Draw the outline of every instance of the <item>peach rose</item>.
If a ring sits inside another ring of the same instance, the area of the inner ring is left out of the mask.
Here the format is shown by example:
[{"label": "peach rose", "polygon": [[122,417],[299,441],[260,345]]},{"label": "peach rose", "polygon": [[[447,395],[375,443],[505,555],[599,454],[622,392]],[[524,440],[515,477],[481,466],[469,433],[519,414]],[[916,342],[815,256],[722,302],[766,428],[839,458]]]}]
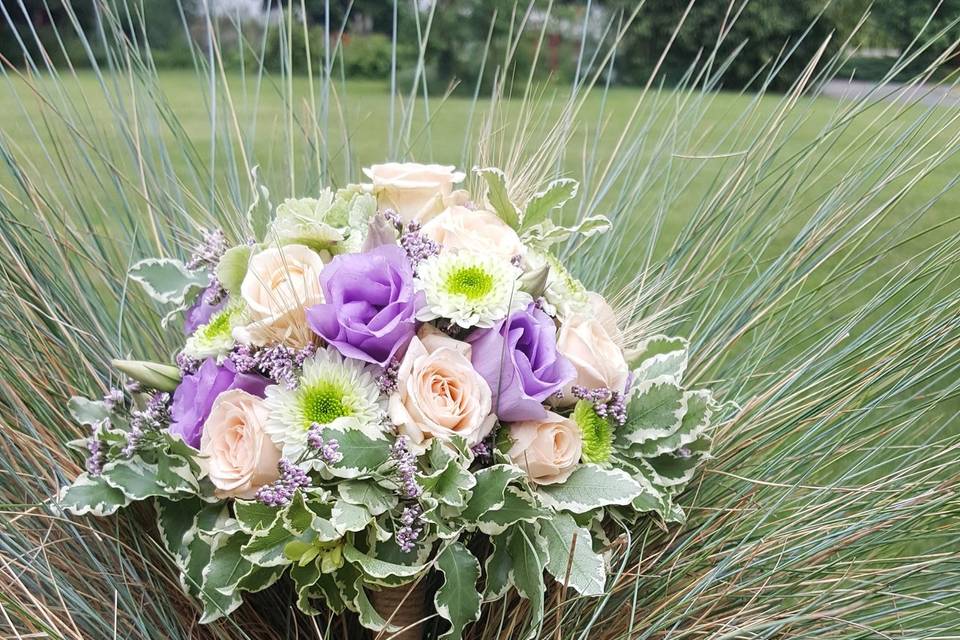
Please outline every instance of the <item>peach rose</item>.
[{"label": "peach rose", "polygon": [[532,482],[542,485],[559,483],[565,481],[573,471],[579,462],[582,454],[582,436],[576,422],[549,411],[548,416],[540,420],[513,423],[508,428],[513,443],[507,454],[516,465],[524,469]]},{"label": "peach rose", "polygon": [[424,223],[441,212],[451,203],[462,203],[466,201],[465,192],[454,192],[453,185],[462,181],[466,177],[463,172],[456,171],[454,166],[412,163],[387,163],[374,165],[363,169],[364,173],[372,182],[372,188],[380,209],[392,209],[400,215],[404,222],[417,221]]},{"label": "peach rose", "polygon": [[216,399],[204,426],[200,444],[201,465],[216,488],[219,497],[253,498],[259,488],[279,478],[278,465],[281,453],[263,429],[268,414],[263,400],[239,389],[222,392]]},{"label": "peach rose", "polygon": [[399,434],[406,436],[414,448],[422,450],[431,438],[448,439],[453,436],[461,436],[472,446],[483,440],[491,430],[496,417],[492,413],[492,393],[487,383],[472,366],[470,358],[470,345],[450,338],[434,329],[425,327],[411,342],[398,370],[397,390],[389,399],[389,416],[398,429]]},{"label": "peach rose", "polygon": [[441,245],[441,250],[448,251],[470,250],[479,253],[492,255],[508,260],[518,255],[524,255],[525,249],[516,232],[495,214],[485,210],[472,210],[462,206],[447,207],[443,212],[423,226],[422,233]]},{"label": "peach rose", "polygon": [[591,292],[592,311],[588,314],[575,314],[567,318],[560,327],[557,339],[557,350],[573,364],[577,372],[577,377],[563,389],[562,399],[554,402],[560,406],[568,406],[576,402],[571,390],[575,384],[589,389],[603,388],[623,392],[629,375],[629,367],[619,343],[621,339],[612,310],[600,296]]},{"label": "peach rose", "polygon": [[306,321],[306,308],[324,302],[319,277],[324,265],[319,255],[305,245],[291,244],[280,247],[272,247],[255,254],[250,260],[247,272],[241,284],[241,295],[246,305],[246,312],[249,323],[234,330],[234,337],[244,343],[262,345],[281,343],[298,348],[306,346],[314,337]]}]

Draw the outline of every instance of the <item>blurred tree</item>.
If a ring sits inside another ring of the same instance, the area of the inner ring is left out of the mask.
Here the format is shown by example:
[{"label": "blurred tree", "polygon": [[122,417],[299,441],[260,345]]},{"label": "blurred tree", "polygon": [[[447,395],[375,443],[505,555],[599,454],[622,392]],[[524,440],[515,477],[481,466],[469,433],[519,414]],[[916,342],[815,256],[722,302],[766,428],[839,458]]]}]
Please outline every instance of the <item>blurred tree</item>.
[{"label": "blurred tree", "polygon": [[954,41],[960,36],[960,27],[956,24],[960,17],[960,0],[875,0],[872,9],[872,20],[875,27],[887,39],[890,46],[901,49],[908,47],[924,27],[929,19],[930,23],[921,36],[921,42],[933,37],[942,30],[947,29],[946,33],[937,40],[924,57],[929,60],[940,54]]},{"label": "blurred tree", "polygon": [[[747,3],[731,27],[731,19],[743,4],[742,0],[698,0],[686,20],[661,70],[661,77],[668,82],[677,80],[693,61],[710,53],[724,28],[730,28],[719,49],[720,61],[742,44],[747,44],[733,61],[723,78],[724,87],[731,88],[746,86],[758,73],[763,77],[782,53],[796,45],[796,50],[771,82],[774,88],[786,88],[798,75],[834,28],[829,16],[820,16],[824,0],[753,0]],[[618,74],[621,81],[637,84],[646,82],[688,4],[688,0],[659,0],[644,6],[622,44],[618,56]],[[636,4],[627,0],[615,0],[614,4],[629,12]],[[833,38],[832,45],[836,46],[838,38]]]}]

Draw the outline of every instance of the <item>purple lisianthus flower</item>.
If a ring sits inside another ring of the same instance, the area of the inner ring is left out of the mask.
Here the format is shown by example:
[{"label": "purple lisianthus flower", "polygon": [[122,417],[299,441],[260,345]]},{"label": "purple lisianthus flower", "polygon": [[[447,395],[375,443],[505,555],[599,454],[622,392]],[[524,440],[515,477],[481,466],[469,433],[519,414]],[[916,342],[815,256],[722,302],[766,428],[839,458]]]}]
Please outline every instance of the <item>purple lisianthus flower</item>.
[{"label": "purple lisianthus flower", "polygon": [[[194,302],[185,312],[183,330],[185,335],[190,336],[200,326],[208,323],[211,317],[225,306],[227,301],[225,296],[218,295],[222,291],[217,283],[212,283],[200,292]],[[213,299],[218,301],[212,303]]]},{"label": "purple lisianthus flower", "polygon": [[515,312],[505,320],[490,328],[475,331],[466,340],[472,344],[472,364],[489,385],[493,393],[493,404],[495,412],[501,421],[510,422],[542,419],[548,414],[542,403],[577,377],[575,368],[556,348],[556,327],[553,320],[532,303],[526,309]]},{"label": "purple lisianthus flower", "polygon": [[416,332],[416,312],[423,296],[414,291],[412,267],[403,250],[398,245],[382,245],[364,253],[338,255],[326,266],[319,277],[325,302],[310,308],[307,314],[310,327],[344,356],[383,366],[387,365],[397,353],[407,345]]},{"label": "purple lisianthus flower", "polygon": [[206,359],[195,373],[185,376],[174,392],[171,409],[172,420],[169,430],[172,434],[180,436],[186,443],[195,448],[199,447],[204,424],[211,411],[215,399],[223,392],[233,389],[239,389],[260,397],[264,396],[265,388],[270,384],[269,380],[260,375],[245,373],[238,373],[232,361],[226,360],[219,366],[213,358]]}]

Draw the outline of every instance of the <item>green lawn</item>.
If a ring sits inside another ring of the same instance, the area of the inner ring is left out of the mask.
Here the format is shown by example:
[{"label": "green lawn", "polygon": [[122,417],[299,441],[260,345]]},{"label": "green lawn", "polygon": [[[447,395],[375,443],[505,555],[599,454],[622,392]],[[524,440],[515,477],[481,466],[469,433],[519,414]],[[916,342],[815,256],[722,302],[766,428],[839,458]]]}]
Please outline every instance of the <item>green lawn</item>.
[{"label": "green lawn", "polygon": [[[129,145],[117,123],[118,118],[148,131],[143,154],[159,162],[161,145],[155,143],[159,135],[173,153],[163,159],[189,190],[201,195],[207,188],[204,175],[195,168],[211,165],[211,130],[205,81],[186,71],[162,73],[160,87],[169,107],[165,122],[125,97],[122,104],[108,104],[99,80],[90,72],[64,78],[59,87],[46,78],[42,93],[68,116],[83,145],[129,163]],[[265,78],[258,91],[256,76],[230,76],[233,105],[238,115],[236,125],[227,117],[223,92],[218,95],[220,115],[215,160],[218,181],[224,181],[228,150],[236,155],[239,147],[222,145],[224,132],[239,128],[244,138],[257,141],[247,152],[275,197],[307,194],[319,182],[307,163],[294,162],[294,175],[280,168],[287,153],[311,153],[297,133],[291,141],[282,95],[287,90],[293,95],[298,120],[312,108],[309,79],[297,76],[289,88]],[[666,248],[723,172],[742,151],[733,139],[717,144],[732,133],[742,140],[752,136],[739,130],[738,118],[750,105],[751,97],[720,93],[696,106],[705,110],[697,131],[683,131],[688,137],[676,145],[671,170],[675,180],[686,181],[686,173],[694,177],[670,201],[658,247]],[[388,159],[389,88],[378,82],[351,82],[334,88],[329,126],[316,132],[327,137],[331,173],[341,180],[346,173],[357,179],[361,166]],[[83,156],[49,143],[51,129],[63,133],[65,127],[22,80],[7,80],[0,84],[0,129],[22,165],[24,157],[34,163],[29,172],[32,179],[59,180],[65,168]],[[914,107],[897,115],[861,117],[829,148],[834,155],[822,159],[818,184],[811,185],[802,207],[798,206],[790,224],[781,229],[765,257],[783,248],[813,212],[817,194],[825,194],[857,164],[858,152],[843,149],[858,135],[867,141],[902,130],[925,108]],[[641,95],[637,89],[615,88],[607,96],[591,95],[578,119],[580,126],[571,143],[565,168],[569,175],[580,178],[585,154],[596,149],[595,164],[604,162]],[[413,156],[419,160],[461,164],[465,129],[471,117],[472,101],[467,97],[429,97],[430,126],[425,128],[426,114],[422,106],[412,120]],[[789,140],[778,158],[786,158],[812,142],[842,107],[836,100],[802,98],[789,122]],[[644,135],[652,142],[638,153],[652,153],[653,143],[669,129],[682,95],[665,93],[646,98],[637,120],[650,123]],[[954,157],[922,182],[896,206],[905,216],[920,209],[960,172],[960,159]],[[950,191],[925,216],[920,225],[924,228],[951,220],[960,201],[960,191]],[[891,267],[915,254],[925,238],[901,245],[878,262],[876,269]],[[781,96],[766,96],[747,120],[754,127],[768,119],[781,105]],[[128,78],[106,76],[111,95],[129,96]],[[933,136],[931,149],[957,131],[955,122]],[[658,201],[651,199],[650,206],[631,213],[636,216],[650,216]],[[186,136],[176,138],[170,131],[174,120]],[[0,185],[11,185],[11,172],[0,173]],[[601,134],[596,138],[601,104],[605,108]],[[181,152],[184,137],[192,143],[192,153]],[[623,271],[634,270],[628,256]],[[943,232],[959,228],[950,221]],[[561,90],[549,88],[544,99]],[[717,155],[715,160],[702,160],[704,155]],[[473,115],[474,128],[481,116]]]}]

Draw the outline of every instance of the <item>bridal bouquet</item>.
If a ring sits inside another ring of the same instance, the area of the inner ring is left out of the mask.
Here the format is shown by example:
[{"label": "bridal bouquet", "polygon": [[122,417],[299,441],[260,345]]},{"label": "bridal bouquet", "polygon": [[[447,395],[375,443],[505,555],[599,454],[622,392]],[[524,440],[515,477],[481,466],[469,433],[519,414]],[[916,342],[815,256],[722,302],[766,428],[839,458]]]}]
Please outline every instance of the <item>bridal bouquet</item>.
[{"label": "bridal bouquet", "polygon": [[667,522],[684,516],[674,499],[710,451],[710,425],[719,408],[709,391],[683,389],[686,341],[660,335],[627,336],[610,305],[569,273],[550,248],[573,238],[605,232],[611,224],[600,215],[563,227],[559,210],[578,192],[573,180],[556,180],[523,202],[512,202],[503,173],[495,168],[475,169],[482,192],[473,194],[454,188],[467,177],[450,166],[387,163],[364,170],[371,182],[282,202],[260,225],[248,215],[258,236],[231,246],[222,230],[207,231],[189,262],[165,258],[141,260],[129,273],[154,299],[173,308],[163,321],[183,317],[185,341],[171,362],[113,361],[129,380],[100,399],[70,398],[70,413],[91,432],[73,444],[87,454],[86,470],[56,498],[61,510],[105,516],[138,500],[155,505],[160,539],[180,568],[182,586],[202,604],[204,623],[227,615],[242,603],[243,595],[289,579],[301,611],[352,610],[368,628],[398,630],[427,616],[425,593],[453,639],[480,616],[482,602],[501,598],[513,587],[542,618],[546,580],[552,579],[586,596],[602,594],[616,526],[652,514]]}]

